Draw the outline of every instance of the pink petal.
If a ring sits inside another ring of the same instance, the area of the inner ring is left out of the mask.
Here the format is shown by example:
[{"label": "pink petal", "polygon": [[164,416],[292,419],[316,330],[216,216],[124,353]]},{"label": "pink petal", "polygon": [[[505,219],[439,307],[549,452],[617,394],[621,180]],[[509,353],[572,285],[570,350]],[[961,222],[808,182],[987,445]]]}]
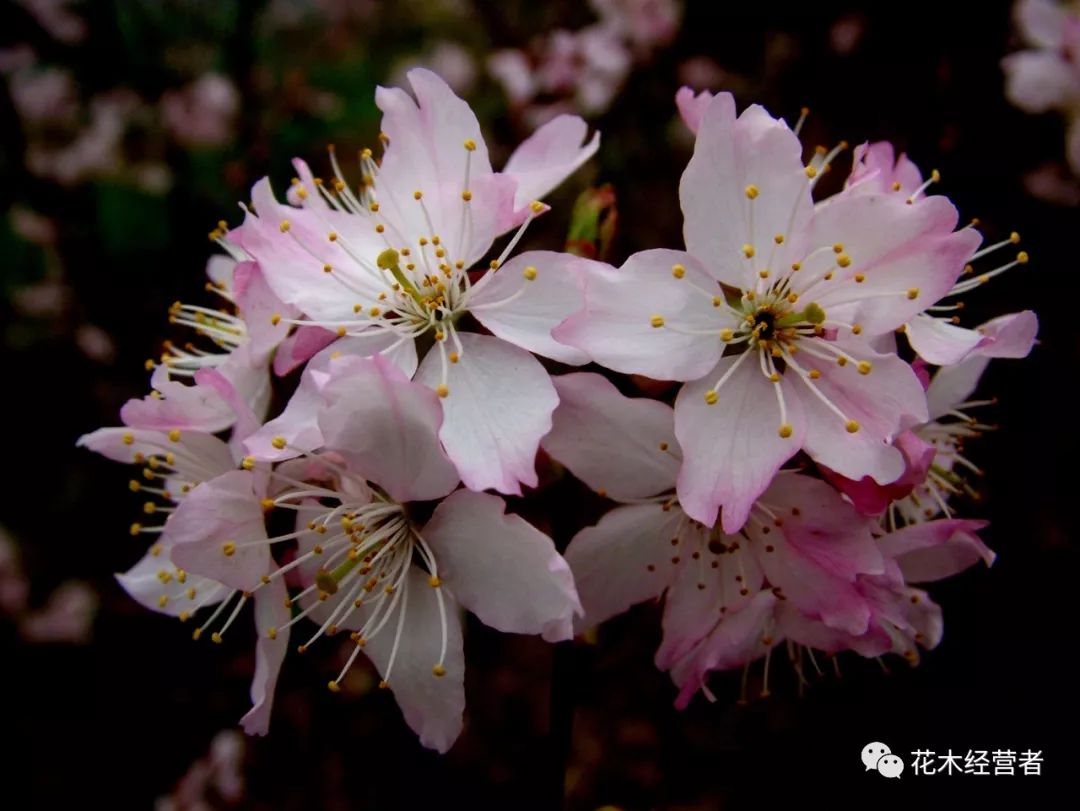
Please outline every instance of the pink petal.
[{"label": "pink petal", "polygon": [[[629,374],[642,374],[658,379],[694,380],[713,367],[723,351],[718,332],[726,325],[721,311],[715,308],[707,291],[723,292],[702,270],[701,265],[686,253],[667,250],[651,250],[635,254],[619,269],[591,262],[585,276],[585,307],[553,330],[552,334],[556,340],[582,350],[603,366]],[[676,264],[685,268],[681,280],[672,275]],[[664,319],[665,327],[652,326],[655,315]],[[695,335],[682,332],[687,329],[712,333]]]},{"label": "pink petal", "polygon": [[[724,536],[729,551],[720,552],[719,568],[713,569],[706,558],[715,556],[710,553],[696,560],[692,557],[681,561],[676,578],[668,590],[663,618],[663,639],[655,657],[656,667],[667,670],[687,654],[711,631],[718,621],[741,610],[759,593],[763,582],[763,571],[741,537]],[[680,549],[685,553],[684,542],[698,543],[691,533],[686,531],[680,541]]]},{"label": "pink petal", "polygon": [[[273,699],[279,672],[288,649],[289,629],[285,627],[290,618],[290,610],[285,607],[287,595],[284,579],[278,577],[258,589],[254,596],[254,613],[257,636],[256,649],[256,665],[251,688],[252,707],[240,720],[245,732],[250,735],[264,735],[268,732]],[[274,640],[268,637],[271,627],[276,631]]]},{"label": "pink petal", "polygon": [[880,538],[880,548],[885,554],[895,557],[907,582],[930,582],[943,579],[963,571],[981,560],[989,567],[995,559],[995,554],[982,543],[976,532],[989,524],[985,521],[954,519],[943,519],[908,526]]},{"label": "pink petal", "polygon": [[[819,364],[820,377],[812,383],[847,419],[856,421],[860,427],[852,434],[846,430],[846,421],[822,402],[802,381],[798,392],[809,421],[804,449],[817,462],[853,480],[868,476],[882,484],[894,482],[905,472],[904,457],[892,444],[894,438],[903,431],[927,420],[926,395],[918,378],[907,363],[892,355],[878,355],[863,344],[838,344],[853,360],[844,366],[824,361]],[[871,373],[863,375],[857,370],[855,361],[864,361],[872,363]]]},{"label": "pink petal", "polygon": [[1065,42],[1065,35],[1070,22],[1068,6],[1052,0],[1020,0],[1014,5],[1013,14],[1017,26],[1026,40],[1033,45],[1049,49],[1059,49]]},{"label": "pink petal", "polygon": [[213,388],[188,384],[170,380],[167,366],[161,365],[155,369],[151,384],[161,396],[149,396],[140,400],[130,399],[121,409],[120,415],[123,423],[131,427],[156,430],[167,432],[174,429],[198,431],[204,433],[214,433],[224,430],[232,425],[236,417],[235,413]]},{"label": "pink petal", "polygon": [[[567,254],[544,251],[533,251],[518,255],[494,272],[490,272],[474,287],[469,299],[469,312],[497,337],[529,351],[569,364],[582,365],[590,359],[584,352],[557,341],[551,335],[552,329],[584,306],[584,274],[603,264]],[[535,273],[531,281],[523,275],[527,267]]]},{"label": "pink petal", "polygon": [[1036,314],[1030,310],[1000,316],[985,323],[976,329],[984,337],[976,350],[978,354],[993,358],[1022,358],[1027,357],[1035,343],[1038,331],[1038,320]]},{"label": "pink petal", "polygon": [[[716,626],[712,633],[687,656],[672,668],[671,675],[680,691],[675,703],[676,708],[685,709],[696,692],[704,686],[706,677],[709,672],[739,667],[763,655],[769,647],[762,641],[772,620],[778,599],[770,591],[760,591],[743,609],[726,616]],[[780,642],[778,635],[770,634],[770,643]]]},{"label": "pink petal", "polygon": [[821,471],[827,480],[841,491],[863,515],[881,515],[893,501],[901,499],[909,495],[914,487],[923,483],[937,452],[934,446],[918,437],[913,431],[905,431],[898,436],[893,444],[904,455],[905,471],[895,482],[881,485],[868,476],[856,481],[842,476],[822,466]]},{"label": "pink petal", "polygon": [[904,331],[912,347],[921,358],[933,365],[950,365],[958,362],[968,355],[982,341],[983,336],[974,330],[964,328],[951,324],[948,320],[923,314],[918,314],[904,326]]},{"label": "pink petal", "polygon": [[[751,245],[764,255],[772,247],[775,234],[789,235],[801,229],[813,210],[810,189],[801,159],[802,147],[797,136],[781,121],[772,118],[758,106],[749,107],[736,120],[734,98],[728,93],[719,93],[704,110],[693,156],[680,181],[680,197],[684,218],[684,234],[688,252],[698,258],[716,279],[739,289],[754,289],[759,267],[743,255],[743,245]],[[752,186],[758,194],[751,200],[746,190]]]},{"label": "pink petal", "polygon": [[460,489],[442,501],[423,530],[423,537],[432,548],[438,565],[438,573],[457,601],[487,625],[503,632],[537,634],[553,642],[573,637],[573,617],[582,613],[570,568],[556,550],[550,538],[516,515],[505,514],[505,503],[497,496]]},{"label": "pink petal", "polygon": [[429,388],[409,381],[397,367],[379,356],[368,359],[351,358],[350,369],[326,383],[323,393],[327,406],[319,412],[318,423],[328,449],[337,451],[346,461],[349,469],[381,487],[396,501],[430,500],[442,497],[454,489],[458,481],[457,473],[439,442],[438,433],[444,421],[439,399]]},{"label": "pink petal", "polygon": [[584,611],[584,619],[579,621],[577,630],[582,631],[624,611],[636,603],[661,596],[673,576],[670,539],[674,537],[685,517],[676,507],[665,511],[660,504],[618,506],[603,516],[597,525],[583,529],[571,540],[566,552],[566,559],[572,571]]},{"label": "pink petal", "polygon": [[527,139],[519,145],[507,162],[503,172],[518,181],[514,205],[519,211],[533,200],[538,200],[560,184],[590,158],[599,149],[600,137],[599,132],[585,145],[588,127],[584,120],[579,117],[570,115],[559,115],[542,126]]},{"label": "pink petal", "polygon": [[541,442],[546,452],[592,488],[618,501],[643,498],[674,489],[681,456],[674,434],[673,411],[666,404],[644,397],[626,398],[604,377],[591,373],[577,373],[554,377],[553,381],[559,397],[559,405],[554,414],[552,430]]},{"label": "pink petal", "polygon": [[274,373],[279,376],[285,376],[328,345],[334,342],[338,336],[333,332],[317,327],[308,327],[300,326],[278,346],[274,357],[273,368]]},{"label": "pink petal", "polygon": [[[762,376],[755,357],[747,358],[721,388],[718,403],[709,406],[703,396],[741,356],[723,358],[709,375],[682,388],[675,403],[675,433],[683,450],[684,464],[679,474],[677,490],[680,502],[689,516],[710,527],[715,523],[719,509],[723,505],[722,522],[724,533],[734,533],[742,527],[753,503],[768,486],[777,470],[802,447],[806,426],[799,398],[786,376],[776,385]],[[782,387],[787,409],[787,421],[793,428],[792,434],[785,438],[778,435],[782,420],[774,386]]]},{"label": "pink petal", "polygon": [[[446,382],[449,394],[441,400],[445,417],[439,435],[463,482],[472,490],[494,489],[507,494],[520,494],[521,485],[536,486],[535,460],[540,440],[551,428],[551,416],[559,400],[546,370],[530,354],[498,338],[462,332],[459,336],[462,348],[459,363],[447,364]],[[428,352],[414,379],[434,389],[442,383],[443,374],[438,348]]]},{"label": "pink petal", "polygon": [[[364,651],[392,690],[407,723],[419,736],[424,746],[446,753],[461,732],[465,705],[463,644],[459,609],[451,600],[447,606],[444,626],[435,593],[428,583],[428,576],[413,566],[403,587],[407,589],[405,628],[396,651],[389,676],[387,672],[392,650],[397,617],[392,618],[379,634],[367,641]],[[443,665],[446,674],[439,678],[432,673],[438,660],[445,627],[447,650]]]},{"label": "pink petal", "polygon": [[989,363],[991,357],[975,353],[963,361],[955,365],[943,367],[936,372],[931,381],[926,393],[928,404],[928,419],[936,420],[944,416],[968,399],[975,390],[982,375]]},{"label": "pink petal", "polygon": [[[190,573],[182,581],[176,577],[177,569],[170,561],[171,543],[156,543],[130,570],[114,575],[126,593],[146,608],[170,616],[178,616],[183,612],[193,613],[196,605],[206,607],[215,605],[232,592],[229,588],[213,580]],[[194,602],[187,594],[194,587],[196,596]],[[166,597],[163,605],[161,597]],[[169,576],[163,579],[162,573]]]},{"label": "pink petal", "polygon": [[254,490],[254,475],[247,470],[234,470],[199,485],[190,491],[170,517],[162,537],[172,544],[171,561],[184,570],[211,578],[233,588],[252,592],[273,567],[259,496]]},{"label": "pink petal", "polygon": [[249,336],[253,356],[263,361],[286,336],[289,331],[289,324],[283,321],[276,324],[272,323],[272,316],[277,315],[284,319],[296,319],[300,314],[299,310],[284,303],[274,294],[257,263],[253,262],[240,262],[235,269],[233,279],[235,301],[243,318]]},{"label": "pink petal", "polygon": [[123,428],[103,428],[78,438],[77,447],[85,447],[114,461],[131,464],[139,464],[151,456],[164,457],[167,453],[181,451],[177,456],[176,471],[195,481],[201,481],[234,469],[235,465],[227,444],[212,435],[194,432],[182,432],[178,441],[174,442],[165,434],[159,431]]},{"label": "pink petal", "polygon": [[675,98],[677,108],[684,123],[693,134],[698,132],[705,110],[714,97],[714,94],[705,89],[696,94],[692,88],[683,85],[677,92]]},{"label": "pink petal", "polygon": [[[944,197],[933,195],[912,206],[901,193],[892,192],[883,194],[838,195],[819,205],[805,232],[799,236],[798,247],[807,252],[840,243],[852,262],[846,269],[834,271],[834,279],[817,286],[814,298],[828,313],[835,307],[853,311],[849,323],[859,323],[868,337],[898,328],[949,292],[982,238],[972,227],[953,232],[959,216],[954,206]],[[860,273],[864,281],[854,281]]]}]

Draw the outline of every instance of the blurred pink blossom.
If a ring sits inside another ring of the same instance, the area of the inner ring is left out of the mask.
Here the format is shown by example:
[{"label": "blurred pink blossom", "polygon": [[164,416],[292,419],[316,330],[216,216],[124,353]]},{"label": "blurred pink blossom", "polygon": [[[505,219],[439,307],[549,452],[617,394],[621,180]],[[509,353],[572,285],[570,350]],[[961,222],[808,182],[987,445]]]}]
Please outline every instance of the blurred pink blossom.
[{"label": "blurred pink blossom", "polygon": [[42,123],[73,120],[77,112],[77,101],[75,84],[69,72],[53,68],[38,69],[30,68],[17,71],[10,77],[10,85],[12,100],[21,119],[26,123]]},{"label": "blurred pink blossom", "polygon": [[228,142],[232,137],[240,102],[238,90],[229,79],[219,74],[207,73],[182,90],[168,91],[162,96],[160,103],[161,116],[166,127],[177,141],[187,146],[218,146]]},{"label": "blurred pink blossom", "polygon": [[68,44],[80,42],[86,37],[87,31],[86,25],[82,19],[68,10],[68,6],[73,4],[73,0],[16,0],[17,3],[27,10],[46,31],[55,39]]},{"label": "blurred pink blossom", "polygon": [[89,641],[94,617],[99,603],[96,593],[86,584],[78,581],[68,581],[61,584],[49,597],[44,607],[37,611],[25,614],[20,623],[20,632],[27,641],[39,643],[54,643],[58,642],[84,644]]},{"label": "blurred pink blossom", "polygon": [[389,84],[399,86],[405,82],[407,72],[414,67],[424,67],[441,76],[456,94],[467,95],[475,84],[477,76],[477,65],[471,54],[458,43],[447,40],[441,40],[423,54],[414,56],[402,61],[392,72]]},{"label": "blurred pink blossom", "polygon": [[669,44],[678,32],[683,10],[681,4],[673,0],[590,0],[590,5],[605,26],[629,40],[632,45],[640,49],[649,50],[656,46]]},{"label": "blurred pink blossom", "polygon": [[200,811],[215,807],[212,802],[215,797],[234,804],[243,798],[245,789],[243,766],[245,751],[245,742],[242,734],[233,730],[221,730],[214,738],[206,755],[195,761],[180,779],[171,795],[159,798],[155,804],[155,811]]}]

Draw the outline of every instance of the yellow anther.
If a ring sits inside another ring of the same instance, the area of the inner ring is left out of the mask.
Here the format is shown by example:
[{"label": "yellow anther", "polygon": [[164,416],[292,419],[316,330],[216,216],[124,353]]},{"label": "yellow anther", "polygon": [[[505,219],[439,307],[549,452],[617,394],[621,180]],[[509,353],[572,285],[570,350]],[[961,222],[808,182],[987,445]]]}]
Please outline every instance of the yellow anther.
[{"label": "yellow anther", "polygon": [[653,328],[660,328],[664,326],[665,322],[663,317],[659,315],[655,315],[650,318],[650,323]]},{"label": "yellow anther", "polygon": [[132,536],[136,536],[142,531],[142,526],[139,522],[135,522],[130,525],[129,531]]},{"label": "yellow anther", "polygon": [[297,188],[297,197],[302,200],[305,200],[308,196],[306,189],[301,186]]},{"label": "yellow anther", "polygon": [[811,179],[815,178],[818,173],[817,169],[812,166],[806,166],[804,171],[806,176]]},{"label": "yellow anther", "polygon": [[194,641],[198,641],[202,634],[202,629],[200,628],[194,630],[192,634],[192,638]]},{"label": "yellow anther", "polygon": [[1017,263],[1022,264],[1027,264],[1029,260],[1029,254],[1025,251],[1020,251],[1017,255],[1016,259]]},{"label": "yellow anther", "polygon": [[370,317],[378,317],[381,313],[381,309],[377,306],[372,306],[368,312]]},{"label": "yellow anther", "polygon": [[444,666],[437,664],[432,669],[433,674],[437,677],[442,677],[446,675],[446,670]]},{"label": "yellow anther", "polygon": [[755,184],[750,184],[745,187],[745,193],[748,199],[755,199],[759,196],[760,192],[759,188]]},{"label": "yellow anther", "polygon": [[821,374],[820,370],[815,369],[811,369],[808,374],[808,378],[815,380],[820,378]]},{"label": "yellow anther", "polygon": [[489,269],[493,270],[497,270],[500,266],[498,260],[491,260],[489,263]]},{"label": "yellow anther", "polygon": [[918,297],[920,290],[916,287],[912,287],[907,292],[907,298],[910,300],[914,300]]},{"label": "yellow anther", "polygon": [[669,446],[670,445],[666,442],[661,442],[660,441],[659,446],[660,451],[665,452],[668,450]]},{"label": "yellow anther", "polygon": [[438,588],[441,584],[441,579],[436,575],[432,575],[429,579],[429,585],[433,588]]},{"label": "yellow anther", "polygon": [[526,280],[531,281],[535,280],[537,276],[537,269],[533,266],[527,266],[523,271],[523,276]]},{"label": "yellow anther", "polygon": [[1020,236],[1019,233],[1014,231],[1009,235],[1009,241],[1013,244],[1018,244],[1020,240]]},{"label": "yellow anther", "polygon": [[777,384],[781,381],[781,377],[778,373],[774,372],[769,375],[769,379],[771,383]]},{"label": "yellow anther", "polygon": [[786,297],[786,299],[789,303],[793,304],[797,302],[799,297],[797,293],[791,292]]},{"label": "yellow anther", "polygon": [[530,203],[530,207],[531,211],[535,214],[541,214],[545,209],[545,204],[539,201],[535,200]]},{"label": "yellow anther", "polygon": [[848,362],[848,358],[842,355],[837,358],[837,364],[842,367],[846,366]]},{"label": "yellow anther", "polygon": [[718,400],[718,393],[714,390],[709,389],[704,396],[705,402],[709,405],[714,405]]},{"label": "yellow anther", "polygon": [[[338,239],[338,234],[332,231],[328,233],[327,237],[329,241],[334,242]],[[377,228],[378,231],[378,225]]]},{"label": "yellow anther", "polygon": [[286,233],[290,230],[291,226],[290,222],[287,220],[282,220],[279,225],[279,229],[281,233]]},{"label": "yellow anther", "polygon": [[268,498],[264,498],[260,500],[260,506],[265,510],[269,510],[275,508],[275,500]]},{"label": "yellow anther", "polygon": [[857,369],[860,374],[866,375],[870,373],[872,369],[872,364],[868,361],[860,361],[857,365]]},{"label": "yellow anther", "polygon": [[458,363],[460,359],[460,355],[456,351],[449,353],[448,358],[451,363]]},{"label": "yellow anther", "polygon": [[837,265],[842,268],[846,268],[850,266],[852,262],[851,258],[846,254],[841,253],[837,256],[836,261]]},{"label": "yellow anther", "polygon": [[723,303],[723,299],[719,296],[713,296],[712,301],[712,305],[718,309]]},{"label": "yellow anther", "polygon": [[190,613],[186,610],[180,612],[178,616],[179,621],[183,623],[187,621],[190,617]]},{"label": "yellow anther", "polygon": [[727,342],[731,341],[734,337],[734,332],[729,328],[725,328],[720,331],[720,337],[722,341]]},{"label": "yellow anther", "polygon": [[122,441],[125,445],[132,445],[135,439],[134,434],[130,432],[123,434]]},{"label": "yellow anther", "polygon": [[437,394],[440,398],[446,398],[449,394],[449,387],[445,384],[439,384],[435,390]]},{"label": "yellow anther", "polygon": [[338,337],[345,337],[348,333],[347,327],[341,326],[336,331]]},{"label": "yellow anther", "polygon": [[892,190],[895,191],[900,191],[902,187],[901,183],[898,181],[894,181],[891,186]]},{"label": "yellow anther", "polygon": [[792,272],[798,272],[801,268],[801,263],[797,262],[793,262],[795,263],[792,263],[791,268]]},{"label": "yellow anther", "polygon": [[859,273],[854,275],[854,281],[857,283],[864,283],[866,278],[865,274]]},{"label": "yellow anther", "polygon": [[287,445],[287,439],[282,436],[276,436],[272,438],[271,443],[274,448],[279,450],[283,450]]},{"label": "yellow anther", "polygon": [[471,152],[476,150],[477,146],[476,142],[472,139],[466,139],[463,144],[465,149]]},{"label": "yellow anther", "polygon": [[141,483],[136,480],[131,480],[129,483],[129,489],[133,492],[139,492],[141,488]]},{"label": "yellow anther", "polygon": [[213,632],[211,635],[211,639],[213,643],[217,644],[221,644],[223,640],[222,635],[218,632]]},{"label": "yellow anther", "polygon": [[851,330],[854,335],[859,335],[862,331],[862,326],[859,324],[852,324]]},{"label": "yellow anther", "polygon": [[157,509],[157,505],[153,502],[149,502],[144,503],[143,508],[144,513],[148,515],[155,513]]},{"label": "yellow anther", "polygon": [[168,596],[164,594],[159,596],[158,603],[159,607],[162,608],[166,607],[168,600]]},{"label": "yellow anther", "polygon": [[375,229],[376,233],[382,234],[385,230],[385,226],[381,223],[377,224],[376,223]]},{"label": "yellow anther", "polygon": [[418,201],[422,199],[423,195],[422,191],[418,190],[416,190],[413,194],[414,200]]},{"label": "yellow anther", "polygon": [[786,423],[779,426],[778,433],[781,438],[790,438],[793,432],[793,427],[789,424]]},{"label": "yellow anther", "polygon": [[742,247],[742,252],[746,258],[752,258],[755,254],[755,250],[753,246],[749,244],[744,244]]},{"label": "yellow anther", "polygon": [[680,264],[675,264],[672,268],[672,276],[677,279],[682,279],[685,275],[685,267]]},{"label": "yellow anther", "polygon": [[471,190],[464,190],[461,194],[462,199],[466,202],[471,201],[473,196]]},{"label": "yellow anther", "polygon": [[940,182],[941,178],[940,172],[935,168],[931,173],[931,178],[932,182],[936,183]]},{"label": "yellow anther", "polygon": [[255,464],[255,458],[252,456],[247,456],[242,459],[241,466],[244,470],[252,470]]},{"label": "yellow anther", "polygon": [[784,235],[779,233],[774,236],[774,242],[778,245],[783,244],[785,240]]},{"label": "yellow anther", "polygon": [[223,544],[222,549],[223,554],[227,557],[230,557],[234,555],[236,551],[236,545],[233,541],[228,541]]},{"label": "yellow anther", "polygon": [[859,423],[854,420],[848,420],[845,425],[845,430],[849,433],[853,434],[859,431],[860,427]]},{"label": "yellow anther", "polygon": [[764,279],[770,278],[769,277],[769,271],[767,270],[762,270],[758,272],[758,274],[759,278]]},{"label": "yellow anther", "polygon": [[341,688],[339,684],[336,680],[332,680],[328,682],[328,689],[332,692],[336,693],[340,692]]}]

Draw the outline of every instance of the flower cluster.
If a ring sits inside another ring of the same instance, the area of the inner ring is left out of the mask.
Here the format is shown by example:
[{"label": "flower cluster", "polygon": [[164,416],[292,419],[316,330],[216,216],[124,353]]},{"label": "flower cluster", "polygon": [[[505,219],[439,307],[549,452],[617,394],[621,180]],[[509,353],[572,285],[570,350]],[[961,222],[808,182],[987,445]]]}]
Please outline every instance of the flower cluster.
[{"label": "flower cluster", "polygon": [[[913,661],[941,638],[941,612],[919,585],[994,558],[976,534],[985,524],[953,513],[979,469],[963,455],[963,443],[988,428],[969,413],[978,378],[992,357],[1025,357],[1038,326],[1030,311],[1006,315],[971,329],[958,324],[962,295],[1028,258],[1022,251],[996,269],[975,268],[985,256],[1013,248],[1017,235],[983,249],[973,224],[957,228],[958,213],[909,160],[884,143],[859,146],[843,190],[815,200],[814,187],[843,149],[817,150],[806,163],[797,132],[756,105],[737,115],[733,97],[680,91],[676,102],[697,143],[680,185],[686,249],[657,248],[633,255],[619,268],[567,253],[514,250],[531,222],[549,209],[538,200],[586,162],[600,146],[581,119],[564,114],[543,125],[495,172],[473,111],[436,74],[417,68],[407,74],[412,90],[379,88],[381,152],[361,151],[362,182],[350,185],[331,149],[332,178],[317,178],[301,159],[283,202],[265,179],[255,185],[241,225],[220,224],[210,236],[227,252],[209,262],[207,289],[224,300],[219,308],[176,302],[170,320],[193,329],[203,342],[169,346],[152,368],[151,394],[122,408],[122,427],[101,429],[79,440],[87,448],[142,469],[130,488],[149,497],[132,533],[152,541],[145,556],[118,580],[134,598],[155,611],[199,622],[194,634],[220,642],[251,602],[259,640],[247,732],[266,732],[276,679],[291,641],[302,652],[323,636],[348,635],[348,662],[328,683],[335,692],[359,655],[369,658],[424,744],[445,752],[460,733],[464,707],[463,608],[494,629],[563,641],[639,602],[664,596],[664,637],[655,661],[675,679],[684,706],[715,670],[746,666],[785,641],[797,668],[815,652],[897,653]],[[596,525],[580,529],[562,557],[548,536],[508,509],[503,497],[538,487],[537,456],[541,449],[614,505]],[[613,372],[683,383],[673,403],[621,393]],[[272,381],[302,369],[287,405],[270,414]],[[567,371],[591,362],[613,374]]]}]

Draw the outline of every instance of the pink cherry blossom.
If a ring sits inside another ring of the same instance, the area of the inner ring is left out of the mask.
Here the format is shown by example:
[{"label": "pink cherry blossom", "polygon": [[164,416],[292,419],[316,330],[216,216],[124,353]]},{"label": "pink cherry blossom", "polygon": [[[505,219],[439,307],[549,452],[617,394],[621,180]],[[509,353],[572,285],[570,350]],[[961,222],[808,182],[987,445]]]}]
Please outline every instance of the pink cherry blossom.
[{"label": "pink cherry blossom", "polygon": [[[376,95],[388,144],[380,165],[367,150],[361,160],[366,180],[358,196],[345,185],[334,159],[336,178],[329,184],[313,178],[305,163],[295,162],[299,176],[290,193],[297,206],[279,205],[264,179],[252,191],[256,211],[230,236],[257,260],[273,292],[304,315],[304,320],[283,318],[279,322],[329,329],[342,336],[391,339],[375,351],[387,352],[416,341],[433,346],[420,361],[415,377],[441,395],[446,416],[439,435],[468,487],[518,494],[522,485],[535,486],[534,456],[541,436],[548,431],[556,397],[545,371],[530,351],[570,363],[583,363],[586,355],[551,339],[549,330],[581,305],[579,271],[589,261],[551,252],[528,252],[507,261],[528,222],[547,208],[534,200],[558,184],[597,150],[598,137],[582,147],[587,127],[579,118],[559,117],[543,127],[513,153],[504,172],[494,173],[473,111],[434,74],[417,68],[408,74],[416,99],[398,88],[380,88]],[[522,226],[485,272],[471,272],[496,238],[519,222]],[[494,335],[464,332],[458,322],[467,312]]]},{"label": "pink cherry blossom", "polygon": [[185,88],[165,92],[160,100],[161,116],[165,125],[176,140],[189,147],[213,147],[228,143],[233,136],[233,129],[240,105],[239,91],[229,79],[219,74],[206,73]]},{"label": "pink cherry blossom", "polygon": [[620,270],[593,267],[586,274],[585,308],[554,329],[554,338],[585,351],[597,362],[621,372],[687,381],[675,404],[675,429],[686,454],[677,485],[680,503],[692,518],[710,526],[720,512],[724,531],[737,532],[781,465],[800,450],[851,479],[869,476],[882,484],[897,480],[905,470],[902,455],[891,443],[897,434],[926,420],[926,395],[909,365],[892,353],[876,351],[870,340],[890,333],[948,293],[980,238],[972,228],[954,231],[958,213],[940,196],[912,206],[894,194],[842,195],[814,204],[813,184],[837,152],[818,154],[804,166],[797,136],[757,105],[736,116],[733,97],[720,93],[704,109],[693,156],[680,185],[687,251],[652,250],[633,255]]},{"label": "pink cherry blossom", "polygon": [[[247,456],[243,470],[229,471],[192,489],[171,517],[163,535],[172,562],[189,576],[200,575],[255,601],[266,665],[256,672],[271,684],[258,694],[269,696],[284,651],[283,634],[307,617],[320,626],[300,648],[345,628],[352,632],[353,647],[347,665],[329,685],[334,692],[361,651],[373,661],[424,745],[446,751],[460,733],[464,703],[460,606],[473,612],[483,623],[505,632],[538,634],[553,642],[569,638],[581,608],[569,568],[548,537],[517,516],[508,514],[501,497],[457,489],[459,475],[439,440],[444,401],[430,388],[412,380],[386,357],[329,357],[321,383],[311,392],[321,452],[306,453],[282,439],[268,444],[277,465],[260,479],[266,460]],[[282,591],[288,573],[298,575],[303,587],[285,603],[300,605],[301,611],[260,620],[260,607],[281,604],[261,596],[270,586]],[[296,512],[296,531],[268,537],[263,512],[277,508]],[[421,525],[414,517],[413,502],[437,502],[429,519]],[[287,562],[274,551],[295,543],[298,553]],[[257,705],[259,727],[265,726],[269,700]],[[237,604],[225,628],[240,610]]]},{"label": "pink cherry blossom", "polygon": [[[656,665],[667,670],[689,654],[721,624],[725,635],[734,627],[754,627],[755,634],[739,664],[762,655],[760,623],[744,621],[779,600],[803,617],[837,633],[858,638],[869,631],[874,609],[859,588],[860,578],[886,574],[886,563],[874,540],[875,523],[862,517],[826,483],[792,472],[780,473],[753,506],[749,520],[737,534],[705,526],[685,514],[673,492],[681,452],[675,437],[672,408],[656,401],[623,397],[607,380],[595,374],[573,374],[555,378],[561,396],[552,433],[544,441],[545,449],[585,482],[624,504],[609,511],[596,526],[583,529],[572,541],[566,553],[586,612],[579,627],[587,628],[645,600],[665,597],[664,635]],[[616,437],[615,454],[598,455],[597,447],[609,448]],[[739,634],[738,648],[749,639]]]},{"label": "pink cherry blossom", "polygon": [[1080,50],[1080,15],[1070,4],[1049,0],[1019,0],[1014,7],[1014,17],[1021,35],[1030,48],[1006,56],[1001,63],[1006,76],[1006,95],[1012,103],[1029,113],[1041,113],[1053,110],[1061,111],[1068,118],[1067,155],[1074,172],[1080,173]]}]

